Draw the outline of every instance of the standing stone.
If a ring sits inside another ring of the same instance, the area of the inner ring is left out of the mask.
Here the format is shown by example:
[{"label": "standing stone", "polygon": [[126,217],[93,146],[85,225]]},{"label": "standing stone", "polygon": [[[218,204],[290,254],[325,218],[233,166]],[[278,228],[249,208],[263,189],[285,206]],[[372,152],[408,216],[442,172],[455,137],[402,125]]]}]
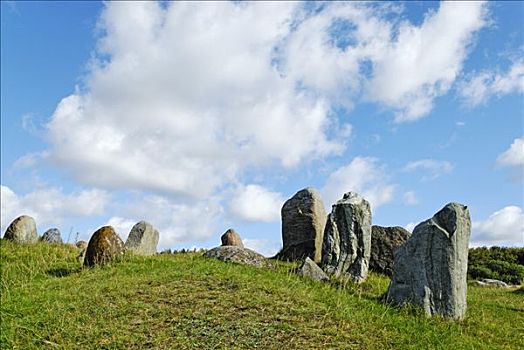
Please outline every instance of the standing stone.
[{"label": "standing stone", "polygon": [[324,205],[320,195],[314,188],[307,188],[298,192],[291,198],[285,202],[281,210],[283,248],[277,257],[286,260],[297,260],[309,257],[318,263],[321,258],[321,253],[324,229],[326,221],[326,215]]},{"label": "standing stone", "polygon": [[150,224],[144,221],[141,221],[134,225],[130,232],[125,244],[127,250],[131,251],[136,254],[141,255],[154,255],[156,252],[157,246],[159,239],[159,232]]},{"label": "standing stone", "polygon": [[243,248],[244,248],[244,246],[242,240],[240,236],[234,229],[230,228],[224,233],[221,237],[222,246],[237,246]]},{"label": "standing stone", "polygon": [[51,228],[44,233],[40,239],[40,241],[48,243],[57,244],[62,244],[63,242],[62,237],[61,239],[61,234],[58,228]]},{"label": "standing stone", "polygon": [[35,243],[38,241],[38,237],[35,220],[31,217],[26,215],[22,215],[14,220],[9,226],[6,231],[4,235],[4,239],[13,241],[17,243]]},{"label": "standing stone", "polygon": [[410,236],[410,232],[399,226],[393,227],[384,227],[372,225],[371,244],[371,253],[369,265],[369,270],[383,274],[391,277],[393,274],[394,254],[398,248],[404,244]]},{"label": "standing stone", "polygon": [[410,303],[422,308],[428,316],[437,314],[454,319],[462,319],[466,311],[467,281],[468,249],[471,227],[469,211],[466,206],[456,203],[449,203],[431,218],[416,226],[411,237],[397,252],[395,257],[393,277],[386,296],[387,301],[396,304],[403,304]]},{"label": "standing stone", "polygon": [[119,256],[123,255],[125,251],[125,247],[123,242],[111,226],[104,226],[94,233],[89,241],[84,260],[84,266],[91,267],[97,265],[103,265],[110,262]]},{"label": "standing stone", "polygon": [[329,278],[319,266],[312,260],[308,257],[307,256],[305,260],[303,263],[299,268],[297,272],[298,272],[298,274],[304,277],[309,278],[316,281],[324,281],[329,279]]},{"label": "standing stone", "polygon": [[322,268],[327,272],[333,274],[337,277],[342,277],[349,278],[358,283],[362,282],[367,277],[371,248],[371,212],[369,202],[354,192],[348,192],[332,206],[332,212],[329,214],[324,235],[324,240],[322,250]]}]

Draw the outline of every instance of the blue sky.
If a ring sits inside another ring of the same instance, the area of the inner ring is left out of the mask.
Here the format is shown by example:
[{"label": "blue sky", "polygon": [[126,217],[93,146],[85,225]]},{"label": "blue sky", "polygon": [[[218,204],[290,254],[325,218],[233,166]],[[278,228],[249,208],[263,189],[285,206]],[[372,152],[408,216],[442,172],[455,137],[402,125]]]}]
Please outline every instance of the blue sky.
[{"label": "blue sky", "polygon": [[1,2],[1,231],[19,214],[34,215],[40,231],[59,226],[64,237],[87,239],[97,227],[111,223],[124,240],[133,224],[145,218],[161,231],[160,248],[214,247],[225,230],[233,226],[243,237],[247,245],[266,254],[273,254],[281,245],[280,212],[282,202],[304,187],[313,186],[322,193],[326,210],[347,191],[358,191],[372,203],[374,224],[412,228],[452,200],[468,205],[472,216],[472,245],[524,245],[524,101],[524,3],[518,2],[295,3],[188,3]]}]

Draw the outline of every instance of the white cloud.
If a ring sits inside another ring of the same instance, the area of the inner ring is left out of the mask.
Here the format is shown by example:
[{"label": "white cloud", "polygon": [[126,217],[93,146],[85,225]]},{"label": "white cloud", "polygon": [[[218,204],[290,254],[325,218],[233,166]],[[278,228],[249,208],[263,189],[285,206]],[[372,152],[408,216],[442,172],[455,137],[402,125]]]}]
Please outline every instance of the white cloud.
[{"label": "white cloud", "polygon": [[434,180],[442,175],[451,173],[454,167],[450,162],[446,161],[441,161],[433,159],[420,159],[422,160],[410,161],[404,166],[403,171],[410,172],[422,170],[428,173],[428,175],[423,176],[422,179],[424,181]]},{"label": "white cloud", "polygon": [[189,241],[204,240],[220,233],[221,223],[225,214],[218,198],[212,197],[207,199],[188,202],[182,202],[162,196],[139,193],[136,197],[128,200],[116,210],[119,214],[108,221],[115,224],[119,233],[126,238],[132,225],[142,220],[149,222],[159,231],[159,250],[172,248],[177,244]]},{"label": "white cloud", "polygon": [[124,242],[125,242],[132,228],[138,221],[134,221],[132,220],[119,217],[111,217],[108,221],[104,226],[108,225],[114,227],[115,231]]},{"label": "white cloud", "polygon": [[[160,246],[170,247],[178,240],[203,239],[215,234],[217,218],[223,218],[222,202],[227,202],[230,189],[250,170],[300,167],[312,161],[344,153],[352,127],[334,113],[341,107],[348,109],[363,96],[398,111],[396,121],[414,120],[428,114],[434,98],[446,92],[460,70],[474,33],[485,24],[485,5],[477,3],[442,3],[438,11],[428,13],[421,27],[398,21],[401,7],[391,3],[341,2],[322,4],[287,2],[168,2],[107,2],[99,21],[100,36],[83,85],[60,101],[46,127],[49,148],[42,157],[67,170],[82,183],[108,190],[122,189],[135,191],[145,196],[139,205],[123,205],[113,216],[114,220],[132,221],[146,219],[161,231]],[[348,190],[358,191],[377,207],[392,200],[395,186],[389,183],[384,168],[375,158],[358,158],[331,174],[324,188],[328,206]],[[280,194],[249,185],[240,188],[230,207],[233,213],[246,220],[269,221],[277,219],[277,205],[282,199]],[[31,158],[20,160],[20,165],[30,164]]]},{"label": "white cloud", "polygon": [[23,169],[30,168],[36,165],[40,158],[41,158],[41,154],[39,153],[29,153],[20,157],[14,162],[13,167],[15,169]]},{"label": "white cloud", "polygon": [[498,156],[497,160],[497,164],[504,166],[524,166],[524,138],[516,138],[507,150]]},{"label": "white cloud", "polygon": [[395,185],[389,183],[385,166],[380,164],[376,158],[368,157],[356,157],[348,165],[341,167],[329,175],[325,185],[322,190],[324,202],[328,209],[339,199],[341,199],[343,194],[349,191],[353,191],[358,193],[371,203],[373,209],[391,201],[393,197],[395,189]]},{"label": "white cloud", "polygon": [[59,225],[67,218],[73,217],[96,216],[103,214],[110,198],[107,192],[98,189],[84,190],[77,192],[66,194],[60,189],[56,188],[38,189],[24,195],[18,195],[8,187],[1,185],[1,230],[4,231],[11,222],[17,217],[24,214],[32,216],[36,221],[38,226],[46,224]]},{"label": "white cloud", "polygon": [[506,72],[502,72],[493,70],[487,70],[474,74],[470,74],[459,86],[459,92],[467,104],[472,107],[486,103],[493,96],[500,97],[512,93],[524,93],[524,60],[519,60],[512,63]]},{"label": "white cloud", "polygon": [[270,222],[280,220],[280,210],[285,200],[281,194],[276,192],[273,192],[261,186],[252,184],[245,186],[240,186],[233,194],[230,206],[231,212],[242,220],[251,221]]},{"label": "white cloud", "polygon": [[335,121],[330,112],[331,105],[323,96],[296,88],[297,80],[281,75],[272,64],[275,45],[290,32],[289,23],[293,17],[297,3],[247,3],[219,2],[206,4],[174,2],[164,7],[154,2],[129,3],[106,3],[100,26],[107,33],[100,42],[98,56],[92,62],[85,89],[63,99],[56,109],[48,126],[51,149],[50,159],[67,168],[81,181],[105,188],[136,188],[166,194],[205,198],[221,186],[230,182],[246,167],[279,163],[283,167],[294,167],[305,161],[339,153],[344,149],[343,134],[329,139],[327,131],[347,128]]},{"label": "white cloud", "polygon": [[498,156],[496,161],[497,165],[504,167],[511,167],[513,171],[512,180],[519,182],[524,180],[524,138],[516,138],[512,143],[508,149]]},{"label": "white cloud", "polygon": [[418,200],[414,191],[408,191],[403,194],[403,200],[404,204],[409,205],[414,205],[418,203]]},{"label": "white cloud", "polygon": [[471,246],[489,246],[493,245],[500,246],[524,246],[524,214],[519,206],[507,206],[493,213],[485,221],[477,221],[472,223],[472,229]]},{"label": "white cloud", "polygon": [[406,122],[416,120],[428,114],[433,106],[433,100],[447,92],[461,70],[474,37],[475,33],[487,23],[486,2],[441,2],[438,11],[427,13],[423,22],[420,27],[414,26],[406,22],[400,24],[397,37],[390,42],[385,42],[381,52],[374,61],[373,78],[367,87],[369,99],[381,102],[387,106],[397,109],[395,122]]},{"label": "white cloud", "polygon": [[257,252],[267,257],[272,257],[277,254],[282,247],[282,243],[278,241],[271,240],[265,239],[243,239],[244,246]]},{"label": "white cloud", "polygon": [[400,7],[390,4],[338,3],[321,5],[296,3],[220,2],[210,3],[174,2],[164,5],[154,2],[109,2],[102,13],[99,28],[104,35],[100,38],[83,87],[61,101],[47,126],[51,147],[48,159],[66,168],[80,181],[105,189],[132,188],[166,194],[204,198],[223,186],[232,183],[245,168],[280,164],[287,169],[311,160],[342,153],[351,127],[332,114],[334,106],[350,107],[369,77],[364,68],[370,66],[374,77],[366,90],[373,99],[403,111],[399,120],[415,119],[427,113],[432,99],[446,91],[460,68],[473,33],[484,24],[484,5],[476,3],[443,3],[437,12],[428,14],[420,28],[403,21],[396,36],[395,29]]}]

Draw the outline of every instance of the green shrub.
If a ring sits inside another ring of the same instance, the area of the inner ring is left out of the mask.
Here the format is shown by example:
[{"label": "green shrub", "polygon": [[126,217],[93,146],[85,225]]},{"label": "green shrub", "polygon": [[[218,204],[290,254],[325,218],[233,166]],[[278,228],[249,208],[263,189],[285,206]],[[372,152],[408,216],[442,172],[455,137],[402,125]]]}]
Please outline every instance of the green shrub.
[{"label": "green shrub", "polygon": [[483,247],[478,248],[469,249],[468,268],[468,277],[472,279],[490,278],[500,280],[512,284],[522,284],[524,280],[524,248],[515,248],[493,247],[489,248]]}]

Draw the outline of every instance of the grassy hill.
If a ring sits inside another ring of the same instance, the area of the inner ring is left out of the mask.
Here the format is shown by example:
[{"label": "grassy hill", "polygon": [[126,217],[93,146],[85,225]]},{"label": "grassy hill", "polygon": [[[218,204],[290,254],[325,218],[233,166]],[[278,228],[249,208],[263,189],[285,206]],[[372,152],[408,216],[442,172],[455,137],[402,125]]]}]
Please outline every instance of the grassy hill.
[{"label": "grassy hill", "polygon": [[397,309],[379,302],[389,283],[387,278],[372,274],[362,286],[317,283],[303,279],[290,272],[294,265],[280,262],[275,270],[259,269],[207,259],[195,253],[142,257],[128,256],[108,267],[84,270],[76,260],[77,249],[71,246],[38,244],[31,246],[18,246],[2,240],[0,246],[1,279],[0,344],[2,349],[243,349],[481,349],[524,349],[524,291],[470,286],[468,292],[468,311],[466,320],[457,323],[437,318],[427,318],[418,311],[407,308]]}]

